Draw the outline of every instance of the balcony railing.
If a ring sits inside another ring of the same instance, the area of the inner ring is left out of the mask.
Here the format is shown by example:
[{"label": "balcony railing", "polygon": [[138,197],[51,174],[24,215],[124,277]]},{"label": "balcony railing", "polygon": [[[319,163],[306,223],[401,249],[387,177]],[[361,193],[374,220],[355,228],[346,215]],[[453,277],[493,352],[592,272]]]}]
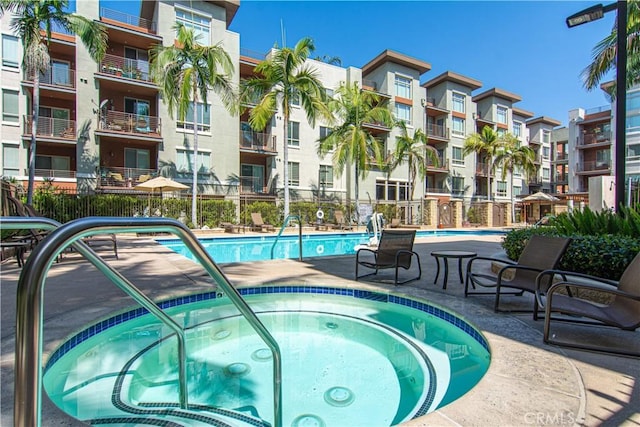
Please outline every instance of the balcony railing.
[{"label": "balcony railing", "polygon": [[448,128],[443,125],[429,124],[427,127],[427,136],[432,137],[436,137],[446,139],[450,138],[449,137],[449,133]]},{"label": "balcony railing", "polygon": [[[54,65],[45,72],[40,74],[39,80],[40,84],[66,88],[75,88],[75,71],[63,66],[58,66]],[[34,72],[29,72],[27,76],[28,81],[34,81]]]},{"label": "balcony railing", "polygon": [[450,190],[446,188],[442,188],[430,187],[426,189],[427,194],[428,193],[445,194],[451,194],[451,190]]},{"label": "balcony railing", "polygon": [[157,137],[161,136],[161,120],[159,117],[143,115],[114,111],[106,111],[108,112],[99,114],[99,129],[103,131],[122,133],[128,133],[152,136]]},{"label": "balcony railing", "polygon": [[158,175],[158,171],[155,169],[137,168],[115,167],[110,167],[108,168],[101,168],[97,183],[98,187],[110,187],[129,188],[144,182]]},{"label": "balcony railing", "polygon": [[437,107],[436,100],[434,97],[427,97],[426,100],[426,106],[431,107]]},{"label": "balcony railing", "polygon": [[542,178],[541,178],[537,176],[531,176],[533,177],[529,177],[527,181],[528,183],[528,185],[542,185]]},{"label": "balcony railing", "polygon": [[606,160],[604,161],[585,161],[578,165],[578,172],[601,171],[607,171],[611,169],[611,162]]},{"label": "balcony railing", "polygon": [[154,22],[138,16],[132,15],[119,11],[106,8],[102,7],[100,11],[101,18],[105,18],[109,20],[116,21],[130,26],[142,28],[146,30],[151,33],[156,33],[156,26]]},{"label": "balcony railing", "polygon": [[427,159],[426,166],[427,170],[432,171],[444,171],[448,172],[449,168],[449,159],[445,159],[443,156],[439,156],[437,165],[435,165],[431,159]]},{"label": "balcony railing", "polygon": [[375,81],[371,80],[363,79],[362,84],[362,89],[389,96],[388,95],[385,91],[384,93],[379,86]]},{"label": "balcony railing", "polygon": [[490,170],[490,165],[487,163],[476,163],[476,175],[479,176],[483,176],[485,177],[490,176],[494,176],[494,172]]},{"label": "balcony railing", "polygon": [[[42,169],[35,169],[35,176],[42,178],[63,178],[72,179],[76,178],[76,171],[68,170],[43,169]],[[28,170],[29,169],[25,170],[25,175],[28,175]]]},{"label": "balcony railing", "polygon": [[[37,131],[36,135],[42,137],[52,137],[75,141],[76,139],[76,125],[75,121],[69,120],[46,117],[38,117],[37,126]],[[31,134],[32,117],[25,115],[23,118],[24,129],[23,134],[27,135]]]},{"label": "balcony railing", "polygon": [[101,62],[99,66],[99,71],[104,74],[109,74],[117,77],[121,77],[148,82],[152,82],[149,70],[149,62],[145,61],[126,58],[107,54]]},{"label": "balcony railing", "polygon": [[264,184],[264,179],[259,177],[251,176],[240,176],[240,194],[268,194],[268,188]]},{"label": "balcony railing", "polygon": [[244,48],[240,48],[240,56],[246,57],[262,61],[266,59],[266,54],[264,53],[259,52],[251,50]]},{"label": "balcony railing", "polygon": [[241,130],[240,135],[240,144],[241,148],[259,151],[269,151],[276,152],[276,137],[277,136],[265,133],[261,133],[249,130]]},{"label": "balcony railing", "polygon": [[603,132],[591,133],[586,133],[579,135],[578,140],[578,145],[583,145],[581,146],[593,144],[611,143],[611,131],[601,131]]},{"label": "balcony railing", "polygon": [[559,152],[555,154],[555,160],[557,161],[568,160],[568,153],[564,152]]}]

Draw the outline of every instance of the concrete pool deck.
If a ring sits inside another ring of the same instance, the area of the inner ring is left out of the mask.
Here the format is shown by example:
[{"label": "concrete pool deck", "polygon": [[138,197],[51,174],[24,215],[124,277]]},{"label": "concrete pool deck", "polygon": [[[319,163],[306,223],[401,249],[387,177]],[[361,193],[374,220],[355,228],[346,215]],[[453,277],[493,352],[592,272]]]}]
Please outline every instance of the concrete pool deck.
[{"label": "concrete pool deck", "polygon": [[[440,425],[444,426],[609,425],[640,425],[640,365],[639,360],[547,346],[542,341],[542,321],[533,322],[530,315],[497,314],[493,312],[493,299],[489,297],[463,297],[463,286],[458,282],[456,268],[450,268],[448,288],[442,291],[442,277],[434,284],[435,262],[430,253],[437,250],[467,250],[490,256],[500,251],[500,236],[418,237],[414,249],[420,254],[423,271],[423,279],[397,287],[375,280],[353,282],[355,256],[308,258],[302,261],[286,260],[224,264],[220,268],[235,286],[283,283],[357,287],[402,294],[427,300],[453,310],[482,330],[491,347],[492,362],[488,372],[476,387],[460,399],[424,417],[407,422],[408,426]],[[133,302],[77,254],[68,254],[61,263],[52,265],[45,287],[44,312],[44,361],[66,336],[114,311],[133,306]],[[99,252],[111,264],[153,299],[162,299],[211,289],[211,280],[199,266],[172,252],[148,238],[120,235],[117,261],[109,251]],[[0,425],[12,426],[15,334],[15,294],[20,271],[14,259],[2,263],[0,277],[1,414]],[[43,402],[42,425],[83,425],[61,413],[44,397]],[[640,331],[620,334],[631,345],[640,347]],[[393,273],[382,272],[379,278],[390,279]]]}]

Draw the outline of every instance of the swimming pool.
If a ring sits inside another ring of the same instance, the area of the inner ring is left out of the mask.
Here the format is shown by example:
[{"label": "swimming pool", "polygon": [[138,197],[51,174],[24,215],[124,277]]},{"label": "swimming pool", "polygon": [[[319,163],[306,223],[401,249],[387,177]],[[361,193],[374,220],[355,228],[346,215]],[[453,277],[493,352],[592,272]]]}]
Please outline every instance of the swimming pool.
[{"label": "swimming pool", "polygon": [[[421,300],[398,295],[355,289],[292,285],[243,288],[239,291],[277,340],[282,351],[283,426],[395,425],[424,415],[460,397],[475,385],[489,368],[490,356],[487,341],[471,324],[446,310]],[[167,301],[160,306],[187,330],[189,410],[177,408],[176,337],[142,309],[126,311],[79,331],[53,353],[45,365],[43,385],[52,401],[71,416],[91,424],[130,425],[228,425],[265,426],[273,423],[272,355],[224,295],[212,292]]]},{"label": "swimming pool", "polygon": [[[212,257],[216,263],[259,261],[272,259],[271,252],[273,247],[273,259],[298,258],[299,254],[299,240],[297,235],[286,234],[279,237],[276,246],[274,243],[276,239],[276,235],[264,236],[230,237],[225,236],[198,239]],[[314,257],[355,254],[357,246],[368,242],[370,236],[366,233],[323,233],[302,235],[302,257]],[[416,237],[455,236],[498,235],[506,234],[500,230],[474,230],[470,231],[458,230],[422,230],[417,232]],[[179,239],[158,239],[158,242],[176,252],[190,259],[195,259],[191,253]]]}]

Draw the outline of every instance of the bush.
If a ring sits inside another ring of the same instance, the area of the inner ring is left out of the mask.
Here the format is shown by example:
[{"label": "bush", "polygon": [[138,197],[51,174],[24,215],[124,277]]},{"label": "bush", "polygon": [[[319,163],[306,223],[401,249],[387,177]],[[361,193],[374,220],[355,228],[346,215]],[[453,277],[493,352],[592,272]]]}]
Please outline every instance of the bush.
[{"label": "bush", "polygon": [[516,229],[507,233],[503,239],[502,246],[505,250],[508,257],[513,260],[517,260],[529,239],[532,235],[563,236],[571,237],[572,241],[569,246],[559,265],[560,269],[588,274],[614,280],[618,280],[627,266],[640,250],[640,239],[628,236],[607,234],[601,235],[581,235],[577,234],[571,235],[561,233],[553,227],[528,227],[521,229]]},{"label": "bush", "polygon": [[640,236],[640,213],[633,208],[623,207],[618,214],[610,211],[595,212],[586,207],[581,211],[577,210],[570,213],[563,213],[554,218],[550,221],[550,225],[554,226],[559,232],[568,235],[580,234],[585,235],[603,235],[608,234],[632,236]]}]

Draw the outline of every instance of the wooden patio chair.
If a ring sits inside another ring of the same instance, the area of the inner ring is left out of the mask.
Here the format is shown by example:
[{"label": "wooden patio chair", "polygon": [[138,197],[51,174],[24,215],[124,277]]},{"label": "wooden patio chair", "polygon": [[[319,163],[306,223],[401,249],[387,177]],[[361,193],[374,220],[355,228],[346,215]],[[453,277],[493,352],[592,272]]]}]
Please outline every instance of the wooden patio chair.
[{"label": "wooden patio chair", "polygon": [[349,224],[348,224],[346,220],[343,212],[339,210],[335,210],[334,213],[335,223],[331,225],[333,229],[347,230],[351,230],[354,228]]},{"label": "wooden patio chair", "polygon": [[252,227],[252,231],[261,231],[259,232],[267,231],[267,232],[271,231],[275,231],[275,227],[273,225],[265,223],[263,220],[260,212],[253,212],[255,213],[251,213],[252,223],[253,223]]},{"label": "wooden patio chair", "polygon": [[[411,281],[420,279],[421,273],[420,259],[418,254],[413,251],[413,245],[415,238],[416,230],[383,230],[377,248],[360,248],[356,253],[356,260],[355,279],[377,274],[379,270],[386,269],[395,269],[394,285],[403,284]],[[411,268],[412,260],[415,255],[418,272],[418,276],[399,282],[398,279],[399,267],[408,270]],[[358,271],[360,266],[376,270],[374,272],[359,276]],[[373,260],[368,257],[365,259],[361,259],[361,255],[368,254],[373,254]]]},{"label": "wooden patio chair", "polygon": [[[627,267],[618,281],[611,280],[579,273],[556,270],[549,270],[540,274],[537,280],[536,299],[539,306],[545,308],[544,333],[543,338],[545,343],[579,349],[617,354],[625,356],[640,357],[640,351],[631,350],[631,346],[623,344],[617,348],[594,343],[599,340],[595,337],[587,342],[571,342],[558,339],[557,334],[551,333],[551,321],[571,322],[585,325],[614,327],[626,331],[634,331],[640,328],[640,252]],[[547,287],[548,277],[563,276],[562,281]]]},{"label": "wooden patio chair", "polygon": [[[571,240],[570,238],[554,237],[534,235],[528,241],[517,262],[513,262],[509,260],[479,256],[470,259],[467,265],[467,273],[465,283],[465,296],[470,295],[495,295],[494,311],[499,312],[537,312],[537,300],[534,300],[533,310],[501,310],[499,305],[501,295],[523,295],[524,292],[535,293],[536,289],[536,278],[543,270],[556,269]],[[480,269],[478,261],[486,261],[502,266],[497,274],[487,272],[485,267]],[[470,286],[475,290],[476,287],[493,288],[493,291],[470,291]],[[502,288],[507,288],[506,292]]]}]

